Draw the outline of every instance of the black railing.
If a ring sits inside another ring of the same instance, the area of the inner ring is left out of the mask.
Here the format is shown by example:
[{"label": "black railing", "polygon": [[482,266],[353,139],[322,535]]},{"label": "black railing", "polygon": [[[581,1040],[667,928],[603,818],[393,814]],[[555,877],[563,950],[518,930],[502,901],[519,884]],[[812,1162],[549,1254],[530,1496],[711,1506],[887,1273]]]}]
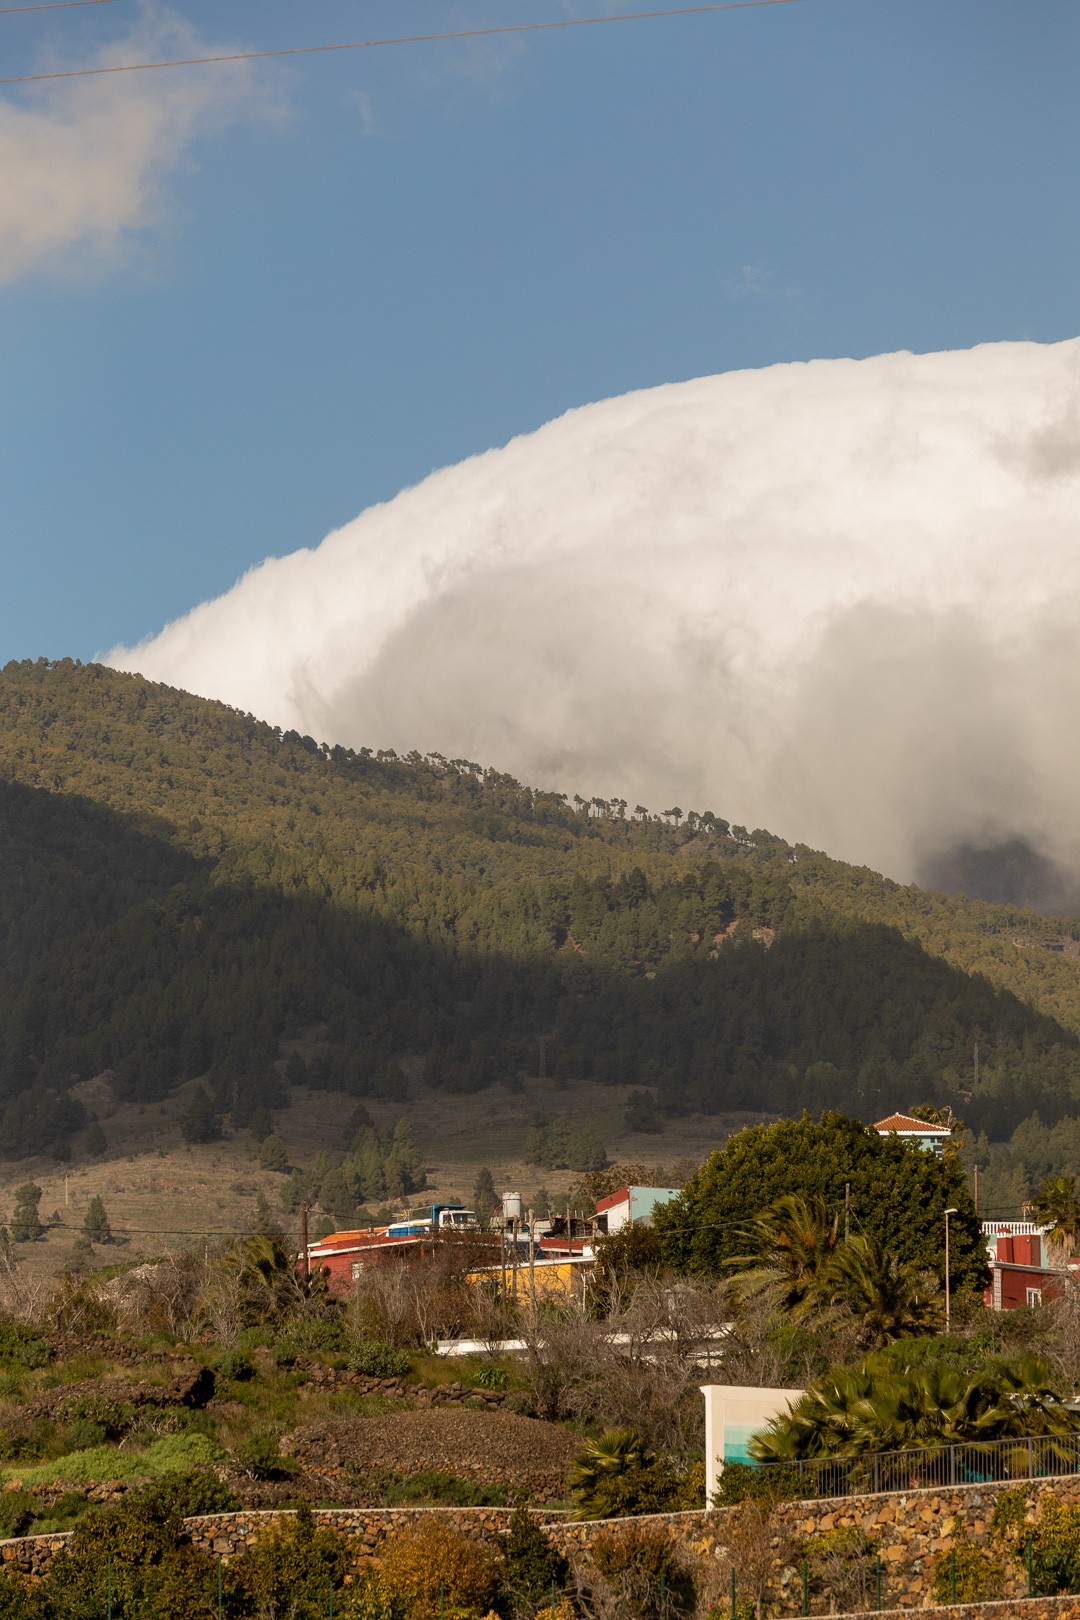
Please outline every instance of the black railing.
[{"label": "black railing", "polygon": [[1080,1474],[1080,1433],[1071,1435],[980,1441],[930,1448],[760,1465],[767,1471],[783,1472],[785,1484],[790,1476],[801,1499],[825,1498],[963,1485],[1020,1481]]}]

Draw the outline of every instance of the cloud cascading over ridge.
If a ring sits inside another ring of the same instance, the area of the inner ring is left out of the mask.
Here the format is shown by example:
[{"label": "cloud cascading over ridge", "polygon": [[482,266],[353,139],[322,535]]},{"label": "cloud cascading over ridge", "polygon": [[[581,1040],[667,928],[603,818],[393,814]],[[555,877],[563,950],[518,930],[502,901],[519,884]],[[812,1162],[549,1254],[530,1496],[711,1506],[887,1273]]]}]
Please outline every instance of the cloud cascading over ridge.
[{"label": "cloud cascading over ridge", "polygon": [[530,435],[432,476],[305,550],[257,566],[230,591],[109,661],[333,742],[438,751],[497,765],[534,784],[716,812],[908,879],[922,873],[948,880],[952,865],[989,848],[1036,869],[1046,903],[1070,901],[1080,867],[1080,340],[1053,345],[995,344],[964,352],[790,364],[656,388],[575,410]]}]

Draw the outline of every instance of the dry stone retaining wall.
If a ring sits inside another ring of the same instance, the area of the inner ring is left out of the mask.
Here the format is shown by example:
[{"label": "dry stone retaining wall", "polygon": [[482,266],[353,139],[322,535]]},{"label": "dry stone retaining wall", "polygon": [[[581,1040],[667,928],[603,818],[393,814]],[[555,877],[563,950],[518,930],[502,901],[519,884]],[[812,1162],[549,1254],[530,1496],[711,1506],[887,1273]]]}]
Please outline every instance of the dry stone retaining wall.
[{"label": "dry stone retaining wall", "polygon": [[[1042,1501],[1050,1497],[1071,1505],[1080,1505],[1080,1478],[1073,1476],[1027,1484],[970,1486],[782,1504],[777,1517],[777,1577],[782,1590],[792,1591],[796,1573],[789,1560],[787,1581],[781,1580],[782,1546],[836,1529],[856,1529],[876,1544],[883,1568],[883,1611],[931,1606],[934,1567],[940,1555],[949,1553],[959,1533],[981,1543],[988,1533],[995,1500],[1005,1488],[1020,1491],[1026,1500],[1028,1520],[1035,1521]],[[510,1508],[342,1508],[316,1511],[318,1521],[342,1530],[360,1558],[377,1557],[387,1535],[425,1513],[438,1515],[467,1533],[494,1544],[509,1524]],[[287,1514],[271,1510],[209,1515],[185,1521],[194,1545],[227,1559],[244,1550],[262,1530]],[[1030,1620],[1052,1615],[1061,1620],[1080,1620],[1080,1598],[1027,1601],[1025,1572],[1015,1563],[1007,1566],[1006,1602],[941,1609],[936,1612],[949,1620],[980,1616],[990,1620],[1021,1611]],[[723,1548],[728,1520],[737,1509],[652,1515],[634,1522],[667,1528],[686,1548],[701,1557],[713,1557]],[[70,1539],[70,1533],[0,1541],[0,1558],[5,1566],[37,1577]],[[557,1511],[540,1509],[535,1514],[554,1542],[567,1552],[582,1551],[613,1521],[569,1522]]]}]

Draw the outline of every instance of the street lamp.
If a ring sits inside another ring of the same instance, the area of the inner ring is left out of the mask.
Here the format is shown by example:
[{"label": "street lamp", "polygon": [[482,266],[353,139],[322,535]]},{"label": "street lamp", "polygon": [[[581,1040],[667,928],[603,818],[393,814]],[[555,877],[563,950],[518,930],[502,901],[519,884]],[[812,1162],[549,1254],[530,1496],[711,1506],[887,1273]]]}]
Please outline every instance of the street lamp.
[{"label": "street lamp", "polygon": [[958,1212],[957,1207],[949,1207],[944,1210],[945,1230],[945,1319],[946,1335],[950,1332],[951,1321],[950,1308],[950,1234],[949,1217]]}]

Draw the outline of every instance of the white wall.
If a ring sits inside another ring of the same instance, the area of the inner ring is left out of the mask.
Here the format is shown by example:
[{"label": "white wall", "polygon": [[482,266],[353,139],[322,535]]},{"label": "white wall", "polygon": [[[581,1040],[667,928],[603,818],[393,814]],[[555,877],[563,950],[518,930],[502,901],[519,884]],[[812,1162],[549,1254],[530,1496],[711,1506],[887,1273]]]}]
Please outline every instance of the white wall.
[{"label": "white wall", "polygon": [[750,1435],[766,1427],[773,1417],[788,1410],[802,1394],[803,1390],[719,1385],[701,1387],[705,1403],[706,1504],[710,1503],[726,1461],[749,1461],[746,1445]]}]

